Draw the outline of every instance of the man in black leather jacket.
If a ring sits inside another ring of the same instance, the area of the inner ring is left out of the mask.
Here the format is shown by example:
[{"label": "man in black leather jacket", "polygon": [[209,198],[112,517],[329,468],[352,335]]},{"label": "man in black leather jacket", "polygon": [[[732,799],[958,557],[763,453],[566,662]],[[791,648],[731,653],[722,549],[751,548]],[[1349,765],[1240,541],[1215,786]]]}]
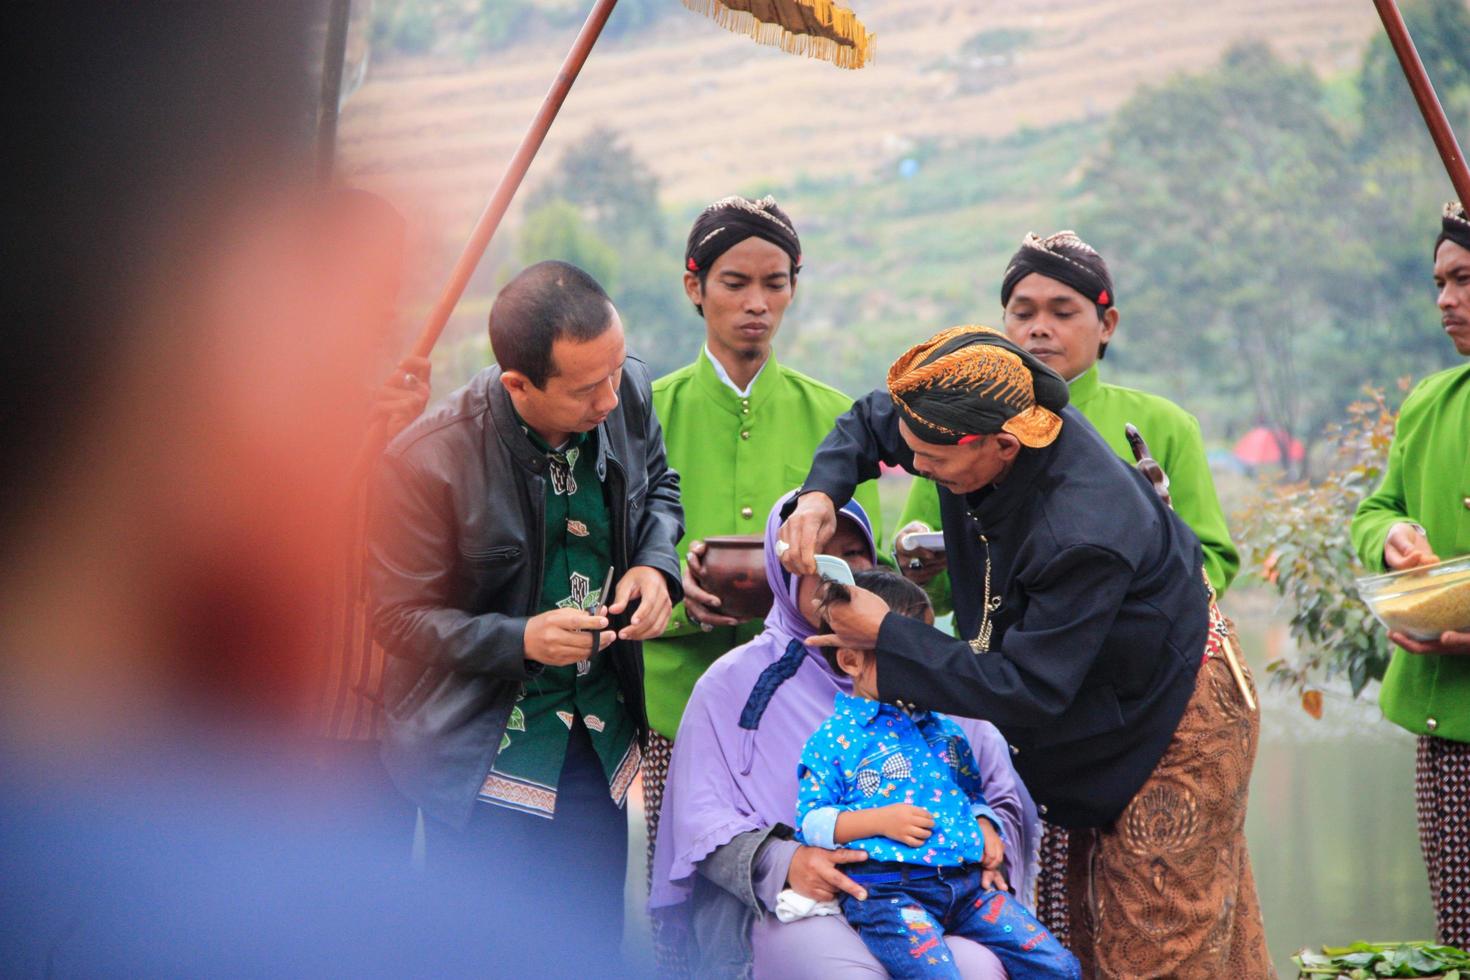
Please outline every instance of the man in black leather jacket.
[{"label": "man in black leather jacket", "polygon": [[[605,293],[589,275],[566,263],[543,262],[520,273],[498,295],[490,316],[491,343],[498,361],[400,435],[386,452],[378,485],[370,568],[376,634],[387,652],[385,762],[396,783],[424,812],[429,867],[481,868],[487,898],[535,903],[567,930],[566,944],[616,948],[621,926],[627,827],[621,807],[647,734],[640,641],[660,635],[681,592],[676,544],[683,533],[677,474],[668,468],[645,365],[625,353],[621,323]],[[610,600],[597,589],[614,583]]]}]

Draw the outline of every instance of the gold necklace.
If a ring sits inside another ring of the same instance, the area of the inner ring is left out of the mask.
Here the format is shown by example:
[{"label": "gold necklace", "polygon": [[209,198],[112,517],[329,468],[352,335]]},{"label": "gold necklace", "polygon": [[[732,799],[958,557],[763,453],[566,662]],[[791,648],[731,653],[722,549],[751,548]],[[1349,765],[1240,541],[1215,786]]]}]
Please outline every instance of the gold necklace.
[{"label": "gold necklace", "polygon": [[[1001,596],[991,596],[991,554],[987,536],[976,533],[985,550],[984,595],[982,609],[982,618],[978,635],[968,643],[976,655],[990,651],[990,645],[994,625],[991,620],[991,615],[999,610],[1001,603]],[[973,521],[975,516],[971,515]]]}]

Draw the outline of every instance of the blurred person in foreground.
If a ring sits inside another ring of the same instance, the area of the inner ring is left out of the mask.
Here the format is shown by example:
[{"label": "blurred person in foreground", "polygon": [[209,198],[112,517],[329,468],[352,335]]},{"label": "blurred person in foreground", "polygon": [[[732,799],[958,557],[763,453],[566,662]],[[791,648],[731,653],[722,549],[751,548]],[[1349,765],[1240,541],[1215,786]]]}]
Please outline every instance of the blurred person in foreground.
[{"label": "blurred person in foreground", "polygon": [[[1029,233],[1008,264],[1001,285],[1003,326],[1007,337],[1068,381],[1068,403],[1093,425],[1114,453],[1130,463],[1135,459],[1125,434],[1125,424],[1135,424],[1168,478],[1167,489],[1174,509],[1200,540],[1206,573],[1218,597],[1223,596],[1239,568],[1239,556],[1230,536],[1206,457],[1199,422],[1183,408],[1158,395],[1104,382],[1098,371],[1121,320],[1117,293],[1104,257],[1070,230],[1042,237]],[[903,547],[905,534],[940,527],[939,491],[933,482],[919,477],[912,484],[895,539],[897,565],[908,578],[924,586],[941,612],[952,608],[945,552]],[[1037,915],[1065,942],[1068,937],[1066,895],[1067,831],[1047,821],[1037,899]]]},{"label": "blurred person in foreground", "polygon": [[[383,649],[371,637],[371,611],[365,572],[367,520],[372,475],[382,447],[425,411],[430,393],[430,364],[427,358],[407,356],[361,401],[363,434],[346,499],[336,515],[343,523],[337,532],[346,545],[335,568],[317,671],[310,688],[306,723],[317,741],[319,765],[333,778],[353,786],[346,817],[378,821],[401,855],[407,855],[414,829],[415,809],[395,788],[381,762]],[[362,328],[377,351],[397,342],[394,329],[404,260],[405,220],[386,199],[362,189],[344,188],[331,192],[324,203],[324,220],[334,236],[361,246],[363,261],[355,267],[350,284],[367,309]]]},{"label": "blurred person in foreground", "polygon": [[[705,580],[705,538],[721,535],[757,534],[774,500],[800,482],[821,439],[853,399],[777,361],[773,345],[795,296],[802,263],[802,246],[792,219],[770,195],[757,200],[735,195],[712,202],[696,218],[687,237],[683,276],[684,293],[703,322],[703,344],[694,362],[653,382],[654,405],[663,428],[671,466],[680,472],[687,531],[678,548],[684,562],[684,602],[675,610],[665,633],[645,645],[646,691],[651,732],[642,778],[650,873],[672,744],[694,684],[716,658],[760,634],[763,622],[730,616]],[[877,520],[879,502],[876,482],[859,487],[856,497]]]},{"label": "blurred person in foreground", "polygon": [[1,446],[0,500],[0,976],[139,976],[466,975],[483,972],[484,952],[454,941],[489,918],[505,924],[494,944],[498,963],[529,967],[516,908],[462,910],[414,881],[369,828],[344,827],[338,790],[311,767],[305,742],[287,737],[297,722],[340,541],[336,519],[360,435],[360,380],[370,369],[371,302],[353,283],[375,241],[343,239],[305,185],[309,162],[298,152],[308,108],[309,5],[271,1],[229,6],[155,3],[21,6],[7,12],[7,66],[19,73],[5,92],[7,130],[26,134],[10,152],[5,266],[7,358],[0,359]]},{"label": "blurred person in foreground", "polygon": [[400,435],[383,456],[374,506],[370,572],[377,636],[387,651],[385,760],[393,779],[426,816],[426,856],[431,869],[470,873],[476,880],[466,898],[520,902],[564,932],[545,952],[549,963],[563,963],[569,950],[593,950],[615,964],[621,938],[628,829],[622,804],[638,770],[647,731],[640,642],[661,633],[681,592],[676,544],[683,531],[677,474],[668,467],[645,366],[626,352],[620,317],[600,285],[576,266],[549,260],[524,269],[499,292],[488,321],[496,362]]},{"label": "blurred person in foreground", "polygon": [[815,551],[833,533],[835,508],[886,462],[938,483],[960,639],[891,612],[882,600],[860,588],[826,608],[832,632],[807,643],[876,651],[874,687],[882,700],[910,710],[933,710],[992,721],[1016,749],[1015,764],[1043,816],[1069,828],[1069,944],[1089,977],[1272,977],[1244,831],[1247,794],[1259,731],[1248,675],[1229,666],[1234,632],[1213,603],[1198,539],[1141,473],[1125,463],[1068,402],[1063,378],[1001,333],[986,327],[958,326],[902,353],[890,368],[887,386],[859,400],[823,443],[781,534],[786,568],[804,574],[815,570]]},{"label": "blurred person in foreground", "polygon": [[[1426,864],[1440,942],[1470,949],[1470,632],[1450,632],[1425,642],[1394,631],[1389,637],[1397,646],[1381,686],[1380,701],[1385,717],[1418,736],[1415,782],[1420,841]],[[1398,571],[1470,554],[1470,363],[1423,378],[1405,400],[1400,411],[1384,477],[1379,489],[1360,504],[1352,522],[1352,539],[1363,564],[1376,571]],[[1433,254],[1433,273],[1443,328],[1459,354],[1470,358],[1470,219],[1458,201],[1446,206]]]}]

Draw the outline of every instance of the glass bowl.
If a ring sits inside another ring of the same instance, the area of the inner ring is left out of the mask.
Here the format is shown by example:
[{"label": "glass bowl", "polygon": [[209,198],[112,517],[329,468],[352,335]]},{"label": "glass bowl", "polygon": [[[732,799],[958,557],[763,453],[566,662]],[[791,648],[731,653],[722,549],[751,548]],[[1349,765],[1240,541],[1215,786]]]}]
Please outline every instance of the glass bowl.
[{"label": "glass bowl", "polygon": [[1446,631],[1470,631],[1470,554],[1436,563],[1391,573],[1358,579],[1356,583],[1359,594],[1380,622],[1390,630],[1401,632],[1414,639],[1425,642],[1436,640]]}]

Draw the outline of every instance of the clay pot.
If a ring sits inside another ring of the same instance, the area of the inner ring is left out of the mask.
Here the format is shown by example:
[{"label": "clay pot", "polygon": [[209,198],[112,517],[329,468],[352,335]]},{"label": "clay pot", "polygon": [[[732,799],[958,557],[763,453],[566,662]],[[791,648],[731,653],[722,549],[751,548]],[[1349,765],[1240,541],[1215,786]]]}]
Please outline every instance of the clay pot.
[{"label": "clay pot", "polygon": [[721,613],[740,619],[764,618],[772,606],[773,596],[766,577],[763,535],[730,535],[705,538],[705,574],[702,580],[708,590],[722,599]]}]

